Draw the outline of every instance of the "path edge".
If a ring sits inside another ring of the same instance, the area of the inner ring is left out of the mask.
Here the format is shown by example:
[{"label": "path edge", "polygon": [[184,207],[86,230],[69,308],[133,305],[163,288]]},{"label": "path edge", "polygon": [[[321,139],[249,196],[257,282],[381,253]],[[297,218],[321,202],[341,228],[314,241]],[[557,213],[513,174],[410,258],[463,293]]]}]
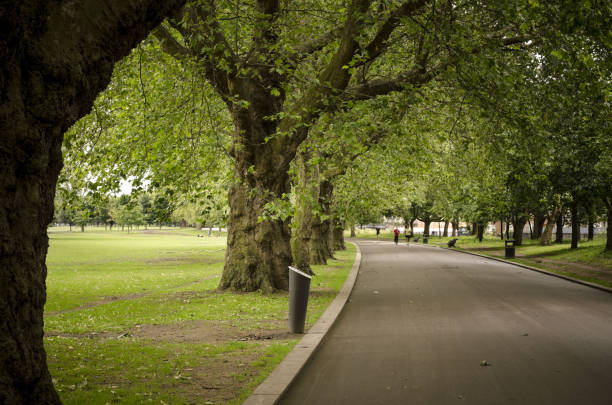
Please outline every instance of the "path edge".
[{"label": "path edge", "polygon": [[516,266],[547,275],[563,279],[574,283],[579,284],[596,289],[609,293],[612,293],[612,288],[601,285],[576,278],[556,273],[543,269],[538,268],[520,263],[510,261],[495,257],[469,251],[444,247],[442,246],[422,245],[434,248],[438,248],[455,252],[468,254],[497,261]]},{"label": "path edge", "polygon": [[356,281],[361,262],[361,252],[359,246],[353,242],[347,242],[355,246],[356,252],[354,263],[342,287],[334,299],[316,323],[306,332],[302,338],[271,373],[253,392],[241,405],[272,405],[276,404],[319,346],[339,316],[348,300]]}]

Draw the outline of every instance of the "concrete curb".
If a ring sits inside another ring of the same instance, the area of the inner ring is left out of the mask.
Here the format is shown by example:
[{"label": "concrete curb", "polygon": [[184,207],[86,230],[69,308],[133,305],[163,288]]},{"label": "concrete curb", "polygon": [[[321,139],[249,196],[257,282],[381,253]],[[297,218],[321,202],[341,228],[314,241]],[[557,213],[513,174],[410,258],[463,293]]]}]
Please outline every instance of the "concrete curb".
[{"label": "concrete curb", "polygon": [[551,276],[563,279],[574,283],[579,284],[603,291],[608,293],[612,293],[612,289],[601,285],[582,280],[568,276],[563,275],[542,269],[523,264],[502,259],[478,253],[439,246],[427,245],[422,246],[428,246],[434,248],[438,248],[455,252],[468,254],[512,265],[530,270]]},{"label": "concrete curb", "polygon": [[323,339],[338,317],[347,302],[356,281],[357,276],[361,261],[361,253],[359,247],[356,243],[351,242],[356,248],[356,254],[354,263],[341,289],[335,298],[320,318],[273,371],[254,391],[242,405],[274,405],[280,398],[319,346]]}]

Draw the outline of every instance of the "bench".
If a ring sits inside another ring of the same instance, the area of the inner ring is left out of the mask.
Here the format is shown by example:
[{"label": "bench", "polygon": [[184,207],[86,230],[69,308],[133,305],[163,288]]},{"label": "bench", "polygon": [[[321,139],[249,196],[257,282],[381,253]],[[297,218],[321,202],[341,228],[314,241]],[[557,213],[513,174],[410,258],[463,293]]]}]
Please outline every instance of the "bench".
[{"label": "bench", "polygon": [[447,244],[449,248],[455,247],[456,241],[459,239],[455,238],[450,240],[449,240]]}]

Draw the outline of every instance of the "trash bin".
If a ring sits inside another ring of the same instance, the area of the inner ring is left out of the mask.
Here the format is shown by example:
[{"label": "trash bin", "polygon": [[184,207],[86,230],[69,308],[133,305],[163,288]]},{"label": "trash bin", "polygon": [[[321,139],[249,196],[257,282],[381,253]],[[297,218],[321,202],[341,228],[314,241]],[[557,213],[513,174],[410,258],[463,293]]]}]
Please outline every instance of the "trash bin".
[{"label": "trash bin", "polygon": [[428,236],[423,236],[423,244],[428,244]]},{"label": "trash bin", "polygon": [[505,258],[514,258],[515,256],[515,249],[514,240],[506,240],[505,243]]},{"label": "trash bin", "polygon": [[312,277],[297,269],[289,265],[289,325],[291,333],[304,333],[304,328],[305,324],[308,300],[310,283]]}]

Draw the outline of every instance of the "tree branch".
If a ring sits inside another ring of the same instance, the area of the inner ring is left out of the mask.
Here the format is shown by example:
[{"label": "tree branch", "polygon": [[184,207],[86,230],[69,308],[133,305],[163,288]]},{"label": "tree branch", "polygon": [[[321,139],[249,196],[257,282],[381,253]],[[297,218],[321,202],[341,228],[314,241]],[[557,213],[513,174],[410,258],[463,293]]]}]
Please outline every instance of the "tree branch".
[{"label": "tree branch", "polygon": [[163,51],[177,59],[181,59],[190,55],[190,51],[185,47],[179,43],[169,31],[162,24],[152,31],[153,34],[158,40]]},{"label": "tree branch", "polygon": [[367,55],[367,60],[362,61],[358,64],[360,65],[375,59],[382,54],[387,47],[387,42],[391,34],[400,23],[402,18],[412,16],[417,11],[421,9],[432,0],[411,0],[404,3],[390,14],[390,15],[380,28],[375,36],[364,49],[364,50]]}]

